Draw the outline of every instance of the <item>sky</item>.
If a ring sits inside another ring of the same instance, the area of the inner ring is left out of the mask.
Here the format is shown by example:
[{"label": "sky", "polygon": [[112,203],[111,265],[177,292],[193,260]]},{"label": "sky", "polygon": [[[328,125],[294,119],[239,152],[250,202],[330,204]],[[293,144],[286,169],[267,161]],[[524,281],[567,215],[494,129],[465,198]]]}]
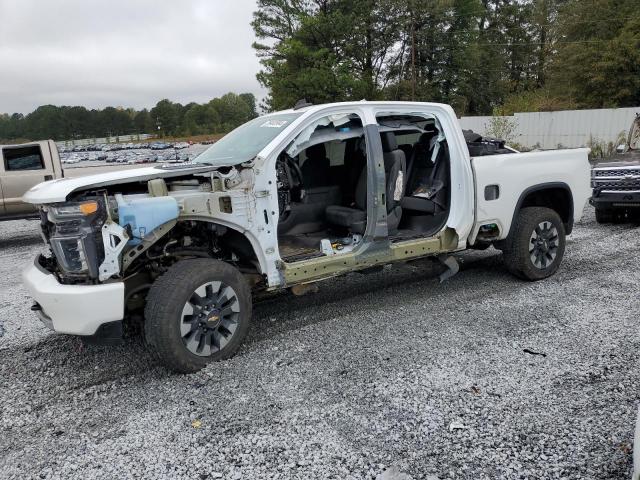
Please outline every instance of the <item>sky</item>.
[{"label": "sky", "polygon": [[260,66],[251,45],[255,38],[249,23],[257,3],[253,0],[0,0],[0,113],[29,112],[43,104],[66,105],[82,105],[89,108],[118,107],[150,108],[160,99],[167,98],[184,104],[193,101],[202,103],[231,91],[238,93],[251,92],[261,99],[266,94],[255,78]]}]

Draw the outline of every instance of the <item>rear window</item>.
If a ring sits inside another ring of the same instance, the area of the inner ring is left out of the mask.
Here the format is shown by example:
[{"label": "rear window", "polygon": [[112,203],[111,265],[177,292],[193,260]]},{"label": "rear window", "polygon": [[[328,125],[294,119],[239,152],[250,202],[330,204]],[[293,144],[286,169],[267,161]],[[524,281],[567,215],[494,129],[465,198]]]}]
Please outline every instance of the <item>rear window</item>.
[{"label": "rear window", "polygon": [[6,171],[40,170],[44,168],[44,163],[40,147],[38,146],[30,146],[26,147],[17,147],[5,148],[2,150],[4,161],[4,166]]},{"label": "rear window", "polygon": [[409,145],[413,146],[413,144],[417,143],[422,132],[410,133],[405,133],[395,134],[398,145]]}]

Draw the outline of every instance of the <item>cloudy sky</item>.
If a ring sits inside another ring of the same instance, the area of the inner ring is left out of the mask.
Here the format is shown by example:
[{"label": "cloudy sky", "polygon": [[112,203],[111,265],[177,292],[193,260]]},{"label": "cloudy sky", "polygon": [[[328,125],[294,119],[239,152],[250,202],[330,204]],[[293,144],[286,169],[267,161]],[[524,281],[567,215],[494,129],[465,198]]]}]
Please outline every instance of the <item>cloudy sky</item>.
[{"label": "cloudy sky", "polygon": [[254,78],[260,66],[251,45],[255,37],[249,24],[256,0],[0,0],[0,112],[18,112],[27,113],[42,104],[79,105],[96,108],[112,105],[137,108],[150,107],[163,97],[186,104],[190,101],[203,102],[227,92],[252,92],[260,99],[265,93]]}]

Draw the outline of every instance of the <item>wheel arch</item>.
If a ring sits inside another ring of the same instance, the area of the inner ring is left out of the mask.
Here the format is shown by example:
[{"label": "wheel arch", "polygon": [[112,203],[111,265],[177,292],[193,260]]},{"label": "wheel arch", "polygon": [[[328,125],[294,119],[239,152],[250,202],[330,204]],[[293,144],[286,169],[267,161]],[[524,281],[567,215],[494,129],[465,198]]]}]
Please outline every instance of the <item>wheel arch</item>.
[{"label": "wheel arch", "polygon": [[528,187],[521,194],[516,204],[513,215],[508,236],[512,235],[517,215],[522,208],[531,207],[546,207],[556,211],[562,220],[567,235],[571,234],[574,222],[574,205],[573,196],[570,187],[565,182],[549,182]]},{"label": "wheel arch", "polygon": [[239,226],[229,222],[222,221],[219,219],[208,219],[200,217],[181,217],[177,224],[184,222],[195,222],[228,228],[234,235],[236,242],[234,242],[234,249],[245,254],[249,254],[253,256],[257,262],[256,266],[260,274],[267,274],[267,261],[265,257],[262,253],[259,240],[252,235],[250,231],[246,230]]}]

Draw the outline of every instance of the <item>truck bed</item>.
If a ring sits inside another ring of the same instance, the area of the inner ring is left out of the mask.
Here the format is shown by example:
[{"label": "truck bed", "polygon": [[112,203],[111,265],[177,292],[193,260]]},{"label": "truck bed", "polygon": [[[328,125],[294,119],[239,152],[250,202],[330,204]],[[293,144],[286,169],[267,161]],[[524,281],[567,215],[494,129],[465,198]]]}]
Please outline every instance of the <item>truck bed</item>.
[{"label": "truck bed", "polygon": [[[567,190],[571,196],[569,208],[573,208],[573,220],[577,221],[581,218],[584,207],[591,195],[590,182],[590,165],[588,160],[589,148],[542,151],[476,157],[472,158],[472,164],[476,185],[476,216],[475,227],[469,240],[474,242],[480,226],[496,224],[499,230],[499,239],[504,239],[508,235],[514,214],[520,206],[520,201],[529,193],[537,189],[552,188],[562,188]],[[498,197],[491,200],[491,189],[498,190]]]}]

